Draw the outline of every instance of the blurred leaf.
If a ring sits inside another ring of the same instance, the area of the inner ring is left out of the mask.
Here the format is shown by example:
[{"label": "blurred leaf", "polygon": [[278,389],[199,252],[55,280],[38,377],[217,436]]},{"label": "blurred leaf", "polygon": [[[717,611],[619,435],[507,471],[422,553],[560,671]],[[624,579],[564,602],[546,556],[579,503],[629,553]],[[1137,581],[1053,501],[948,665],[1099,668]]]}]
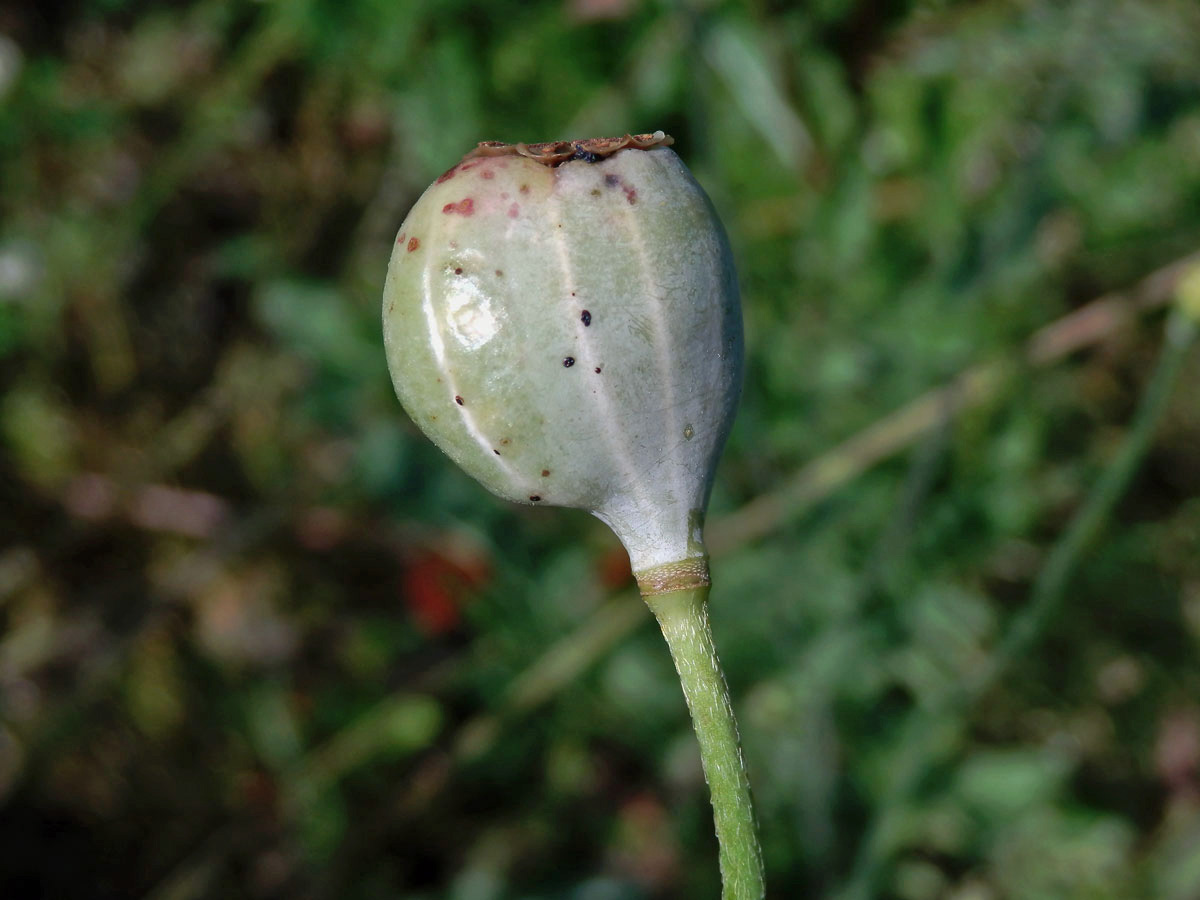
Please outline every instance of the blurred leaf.
[{"label": "blurred leaf", "polygon": [[784,94],[779,79],[769,70],[767,62],[771,57],[756,35],[747,28],[726,21],[714,27],[708,38],[705,49],[706,57],[722,78],[725,86],[738,105],[749,126],[756,130],[761,141],[773,151],[784,168],[803,168],[812,148],[812,140],[806,126]]},{"label": "blurred leaf", "polygon": [[1033,808],[1053,805],[1073,767],[1070,759],[1052,753],[1027,750],[978,752],[962,766],[958,775],[957,793],[973,812],[985,821],[1008,821]]},{"label": "blurred leaf", "polygon": [[42,489],[51,490],[61,485],[76,468],[75,441],[75,426],[68,410],[64,408],[58,398],[31,385],[12,389],[3,398],[0,415],[5,440],[19,467],[21,475]]}]

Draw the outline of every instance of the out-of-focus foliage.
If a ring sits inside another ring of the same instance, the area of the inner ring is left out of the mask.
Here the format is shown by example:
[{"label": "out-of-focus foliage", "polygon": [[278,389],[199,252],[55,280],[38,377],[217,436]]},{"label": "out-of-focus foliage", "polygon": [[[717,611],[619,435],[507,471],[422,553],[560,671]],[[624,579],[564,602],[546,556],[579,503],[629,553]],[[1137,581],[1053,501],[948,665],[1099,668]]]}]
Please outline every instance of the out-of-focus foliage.
[{"label": "out-of-focus foliage", "polygon": [[[417,434],[392,397],[379,338],[378,298],[394,232],[419,191],[479,139],[537,140],[666,129],[727,222],[743,277],[749,350],[747,392],[713,500],[714,532],[757,498],[781,498],[766,528],[726,528],[714,564],[713,625],[729,672],[760,812],[772,896],[973,900],[1200,897],[1200,359],[1193,350],[1137,471],[1018,655],[983,690],[964,692],[995,660],[1071,522],[1124,444],[1163,340],[1161,312],[1116,321],[1090,349],[1027,368],[1025,339],[1099,294],[1119,290],[1200,247],[1200,7],[1190,0],[736,3],[702,0],[140,2],[86,0],[0,6],[0,893],[7,898],[714,898],[715,846],[694,744],[667,654],[633,592],[621,551],[600,524],[574,512],[510,507],[486,495]],[[809,460],[842,465],[838,443],[971,366],[1004,363],[986,396],[812,504],[782,489]]]}]

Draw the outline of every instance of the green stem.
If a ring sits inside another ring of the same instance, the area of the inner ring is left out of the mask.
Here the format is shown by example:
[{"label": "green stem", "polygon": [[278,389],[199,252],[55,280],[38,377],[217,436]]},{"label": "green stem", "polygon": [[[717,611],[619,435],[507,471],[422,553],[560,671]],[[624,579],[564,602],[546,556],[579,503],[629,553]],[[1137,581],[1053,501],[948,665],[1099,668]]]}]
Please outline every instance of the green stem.
[{"label": "green stem", "polygon": [[748,779],[727,686],[714,645],[707,612],[708,586],[688,588],[645,597],[646,603],[657,618],[673,658],[697,735],[705,778],[710,788],[723,888],[722,900],[760,900],[764,895],[763,867]]},{"label": "green stem", "polygon": [[1114,458],[1098,478],[1082,505],[1072,518],[1066,530],[1050,552],[1033,586],[1029,606],[1013,622],[977,685],[968,685],[971,697],[978,697],[997,682],[1011,664],[1034,645],[1063,606],[1069,581],[1089,546],[1109,519],[1132,480],[1150,448],[1157,428],[1167,410],[1173,391],[1196,338],[1200,318],[1194,319],[1183,310],[1174,312],[1167,321],[1165,339],[1156,367],[1140,398],[1132,423]]}]

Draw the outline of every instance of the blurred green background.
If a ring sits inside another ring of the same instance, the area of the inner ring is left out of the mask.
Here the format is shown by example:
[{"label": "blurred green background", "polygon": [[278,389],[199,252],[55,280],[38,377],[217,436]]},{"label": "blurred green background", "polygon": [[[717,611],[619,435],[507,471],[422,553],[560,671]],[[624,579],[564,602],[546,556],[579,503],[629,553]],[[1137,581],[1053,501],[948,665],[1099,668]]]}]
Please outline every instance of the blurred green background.
[{"label": "blurred green background", "polygon": [[712,499],[713,624],[728,672],[759,807],[771,897],[1021,900],[1200,897],[1200,356],[1185,318],[1166,311],[1200,238],[1200,6],[1191,0],[738,3],[704,0],[153,2],[79,0],[0,5],[0,893],[6,898],[572,898],[715,898],[719,886],[707,796],[677,679],[614,538],[582,512],[504,505],[444,460],[402,414],[386,376],[378,317],[383,277],[395,230],[423,187],[481,139],[532,141],[665,129],[721,212],[740,261],[749,354],[745,400]]}]

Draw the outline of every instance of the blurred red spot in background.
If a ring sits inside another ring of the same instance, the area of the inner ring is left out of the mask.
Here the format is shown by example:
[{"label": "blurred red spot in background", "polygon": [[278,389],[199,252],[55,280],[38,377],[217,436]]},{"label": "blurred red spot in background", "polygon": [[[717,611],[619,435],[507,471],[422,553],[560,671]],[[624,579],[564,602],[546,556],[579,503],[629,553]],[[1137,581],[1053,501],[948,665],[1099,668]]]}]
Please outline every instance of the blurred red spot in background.
[{"label": "blurred red spot in background", "polygon": [[617,546],[607,551],[599,557],[596,566],[598,579],[603,586],[611,591],[627,586],[632,580],[633,576],[628,555],[623,547]]},{"label": "blurred red spot in background", "polygon": [[447,552],[442,549],[430,550],[416,557],[404,570],[402,581],[403,600],[419,629],[429,636],[442,635],[460,626],[462,609],[471,598],[490,578],[490,566],[487,560],[473,549],[458,549]]}]

